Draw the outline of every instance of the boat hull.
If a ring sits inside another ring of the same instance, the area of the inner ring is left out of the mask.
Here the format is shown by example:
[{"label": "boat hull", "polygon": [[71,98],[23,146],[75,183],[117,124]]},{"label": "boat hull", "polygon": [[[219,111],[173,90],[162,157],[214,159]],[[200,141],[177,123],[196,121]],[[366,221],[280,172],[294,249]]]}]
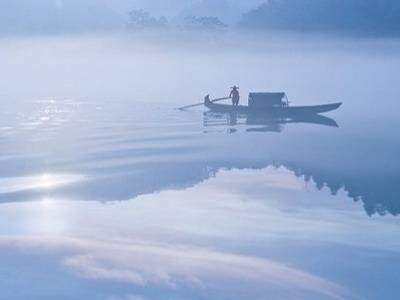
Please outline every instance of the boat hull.
[{"label": "boat hull", "polygon": [[209,102],[205,101],[204,105],[211,110],[217,112],[229,113],[250,114],[256,114],[279,115],[297,115],[318,114],[327,112],[335,110],[339,108],[343,103],[334,103],[321,105],[309,106],[296,106],[278,107],[256,108],[251,107],[247,106],[236,106],[224,104],[217,104],[210,101]]}]

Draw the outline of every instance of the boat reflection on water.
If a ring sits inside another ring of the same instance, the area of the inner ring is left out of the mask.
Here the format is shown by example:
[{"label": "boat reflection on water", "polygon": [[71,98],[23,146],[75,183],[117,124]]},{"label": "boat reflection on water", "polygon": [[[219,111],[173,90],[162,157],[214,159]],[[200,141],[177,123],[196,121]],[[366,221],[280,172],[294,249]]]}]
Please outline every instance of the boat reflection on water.
[{"label": "boat reflection on water", "polygon": [[[297,123],[320,125],[334,127],[339,127],[335,120],[318,114],[299,114],[291,116],[286,116],[258,114],[219,113],[209,111],[204,113],[204,121],[203,123],[204,127],[227,126],[246,125],[246,132],[282,132],[284,128],[285,124],[299,124]],[[237,132],[237,129],[229,127],[228,132],[233,133]]]}]

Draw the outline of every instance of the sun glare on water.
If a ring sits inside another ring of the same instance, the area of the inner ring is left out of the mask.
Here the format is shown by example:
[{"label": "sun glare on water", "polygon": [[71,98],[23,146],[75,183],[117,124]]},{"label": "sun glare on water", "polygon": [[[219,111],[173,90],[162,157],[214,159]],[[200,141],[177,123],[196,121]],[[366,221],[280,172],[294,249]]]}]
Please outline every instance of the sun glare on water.
[{"label": "sun glare on water", "polygon": [[44,173],[44,174],[32,176],[8,178],[0,179],[0,194],[4,194],[13,193],[30,190],[50,190],[60,186],[71,184],[84,180],[86,178],[82,175],[72,174],[56,174]]},{"label": "sun glare on water", "polygon": [[62,183],[61,180],[53,177],[49,174],[44,174],[40,176],[39,175],[37,184],[38,188],[49,189],[50,189],[53,187]]}]

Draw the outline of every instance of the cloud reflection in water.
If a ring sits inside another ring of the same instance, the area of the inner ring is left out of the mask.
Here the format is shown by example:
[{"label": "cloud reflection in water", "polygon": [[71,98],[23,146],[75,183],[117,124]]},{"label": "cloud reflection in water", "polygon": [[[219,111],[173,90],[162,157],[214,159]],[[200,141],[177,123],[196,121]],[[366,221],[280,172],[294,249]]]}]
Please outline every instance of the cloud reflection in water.
[{"label": "cloud reflection in water", "polygon": [[[25,249],[13,255],[13,259],[17,260],[26,253],[35,253],[40,256],[51,252],[58,258],[48,263],[62,265],[62,269],[56,272],[72,274],[82,283],[100,280],[109,291],[120,292],[114,289],[116,283],[129,286],[132,293],[139,289],[144,293],[157,289],[163,289],[163,295],[175,296],[189,290],[200,297],[206,293],[208,299],[242,299],[243,295],[256,299],[265,299],[265,295],[289,299],[353,299],[359,291],[350,291],[330,273],[312,272],[316,262],[302,251],[302,242],[311,248],[323,245],[333,249],[340,248],[363,249],[363,253],[386,251],[400,252],[400,245],[394,235],[395,226],[390,218],[378,218],[373,224],[359,208],[359,204],[348,201],[344,191],[333,197],[328,190],[319,191],[313,182],[307,183],[286,168],[269,168],[261,170],[221,170],[212,178],[185,190],[172,190],[137,197],[129,201],[115,202],[104,205],[97,202],[51,201],[51,210],[63,212],[63,222],[68,225],[58,231],[49,231],[33,224],[40,223],[44,211],[35,210],[36,204],[32,202],[7,204],[0,207],[0,214],[7,217],[2,221],[9,225],[12,218],[14,228],[7,231],[16,233],[0,237],[0,249]],[[31,232],[18,232],[18,223],[31,225]],[[244,250],[246,245],[264,245],[256,248],[250,253]],[[47,218],[46,228],[51,228],[51,218]],[[279,249],[278,254],[271,255],[273,247]],[[335,257],[342,257],[339,251]]]},{"label": "cloud reflection in water", "polygon": [[[294,295],[319,295],[320,299],[355,299],[348,291],[333,283],[277,262],[270,260],[209,249],[182,245],[161,244],[127,241],[122,242],[112,241],[108,243],[80,239],[60,238],[17,238],[1,237],[0,242],[0,248],[9,247],[61,253],[61,264],[68,270],[83,278],[94,280],[113,281],[121,282],[149,288],[153,286],[163,286],[172,290],[185,288],[198,289],[219,289],[235,298],[234,293],[246,291],[247,295],[260,299],[260,294],[272,292],[276,289],[288,299],[294,299]],[[257,291],[251,291],[250,287],[257,287]]]}]

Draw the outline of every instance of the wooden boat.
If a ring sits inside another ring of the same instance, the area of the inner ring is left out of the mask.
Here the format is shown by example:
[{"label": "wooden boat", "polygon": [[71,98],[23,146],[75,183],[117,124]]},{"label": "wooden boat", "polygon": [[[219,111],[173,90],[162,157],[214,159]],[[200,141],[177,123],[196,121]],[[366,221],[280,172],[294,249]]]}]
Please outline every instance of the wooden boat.
[{"label": "wooden boat", "polygon": [[288,101],[283,101],[283,98],[287,96],[283,93],[251,93],[249,96],[249,106],[240,105],[236,106],[228,104],[219,104],[215,103],[207,96],[204,101],[204,105],[212,111],[217,112],[228,113],[251,114],[289,115],[304,115],[324,113],[338,109],[343,104],[340,102],[320,105],[308,106],[289,106]]}]

